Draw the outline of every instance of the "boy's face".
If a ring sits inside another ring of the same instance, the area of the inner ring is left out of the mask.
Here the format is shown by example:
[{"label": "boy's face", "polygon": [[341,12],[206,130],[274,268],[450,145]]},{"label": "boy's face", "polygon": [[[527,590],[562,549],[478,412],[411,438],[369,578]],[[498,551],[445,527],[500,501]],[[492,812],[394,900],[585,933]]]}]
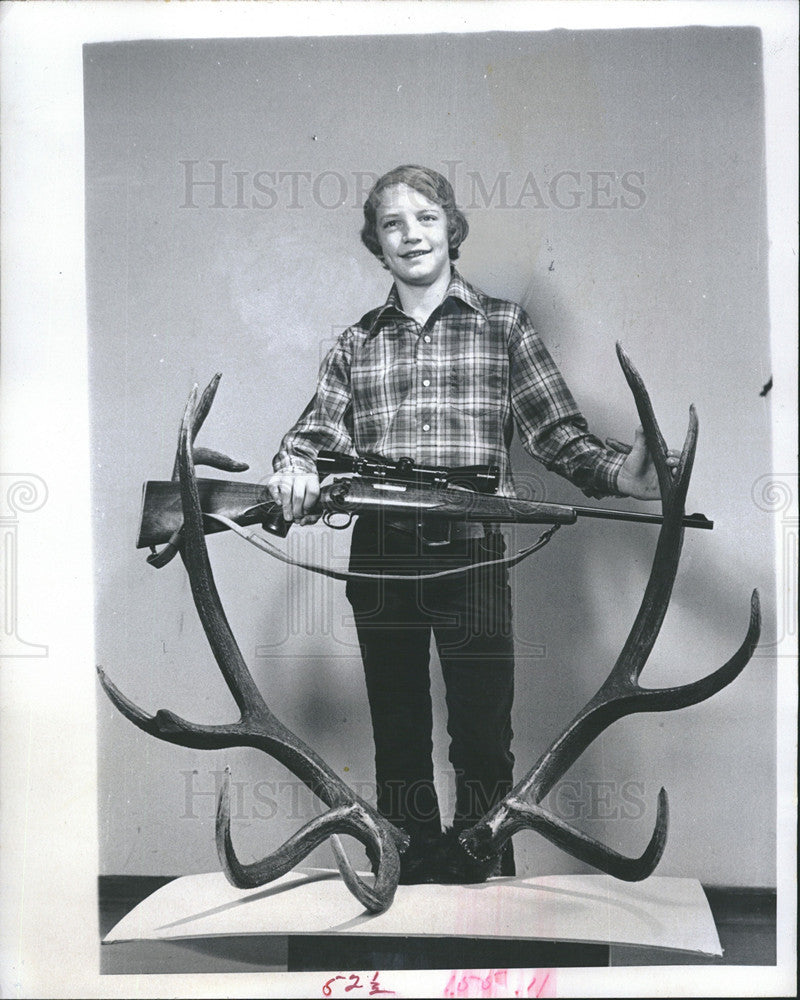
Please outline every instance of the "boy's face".
[{"label": "boy's face", "polygon": [[383,191],[376,216],[377,232],[385,262],[395,279],[408,285],[423,286],[430,285],[450,270],[449,246],[446,213],[442,207],[406,184],[397,184]]}]

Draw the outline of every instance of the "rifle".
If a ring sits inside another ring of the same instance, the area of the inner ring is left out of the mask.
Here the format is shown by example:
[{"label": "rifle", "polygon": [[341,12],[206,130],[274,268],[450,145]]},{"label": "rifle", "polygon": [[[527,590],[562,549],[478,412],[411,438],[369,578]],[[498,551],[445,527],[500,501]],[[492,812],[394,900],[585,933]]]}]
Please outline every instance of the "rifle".
[{"label": "rifle", "polygon": [[[421,529],[423,540],[431,546],[449,542],[449,527],[454,521],[490,524],[573,524],[581,517],[656,524],[664,523],[661,515],[631,511],[540,502],[496,496],[500,472],[494,465],[451,468],[416,465],[409,457],[392,462],[321,451],[316,462],[321,479],[341,473],[350,473],[349,478],[337,478],[322,487],[318,507],[325,523],[334,528],[347,528],[355,515],[381,513],[390,518],[407,518]],[[203,478],[197,480],[202,513],[222,515],[242,526],[258,524],[276,536],[285,537],[292,524],[283,518],[281,506],[272,499],[265,485]],[[183,522],[179,485],[171,481],[145,482],[137,548],[151,547],[173,541]],[[713,529],[713,521],[697,513],[683,516],[683,527]],[[227,530],[222,523],[205,517],[204,530],[206,534]]]}]

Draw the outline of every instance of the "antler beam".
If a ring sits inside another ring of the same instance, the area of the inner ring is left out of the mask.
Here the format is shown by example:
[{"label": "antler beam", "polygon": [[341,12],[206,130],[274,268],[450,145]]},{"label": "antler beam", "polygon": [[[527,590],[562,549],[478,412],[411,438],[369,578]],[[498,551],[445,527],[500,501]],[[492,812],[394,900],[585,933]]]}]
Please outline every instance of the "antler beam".
[{"label": "antler beam", "polygon": [[[345,832],[363,843],[376,875],[371,886],[355,873],[337,842],[334,849],[346,885],[368,910],[380,913],[391,904],[399,879],[399,852],[408,845],[408,836],[381,817],[330,769],[324,760],[275,717],[266,704],[244,660],[225,615],[213,577],[203,531],[203,519],[195,476],[192,442],[209,409],[216,390],[218,378],[209,385],[198,407],[196,387],[187,403],[181,427],[176,467],[180,481],[184,523],[179,546],[190,580],[194,602],[215,659],[240,712],[239,721],[221,725],[197,725],[161,709],[152,717],[133,704],[99,671],[100,680],[109,697],[122,714],[141,729],[162,740],[197,749],[250,746],[260,749],[283,764],[331,809],[310,822],[279,849],[256,864],[243,865],[235,855],[230,834],[229,786],[226,780],[221,792],[217,812],[217,847],[226,875],[233,884],[243,888],[266,884],[293,868],[326,838]],[[201,457],[232,463],[227,457],[205,451]]]},{"label": "antler beam", "polygon": [[544,811],[539,805],[555,784],[586,749],[610,724],[632,713],[681,709],[708,699],[736,678],[751,658],[760,637],[760,615],[758,591],[752,593],[748,630],[740,648],[724,665],[706,677],[681,686],[658,689],[640,688],[638,680],[660,631],[672,593],[682,546],[684,506],[697,442],[698,422],[694,407],[690,408],[689,426],[675,476],[667,463],[668,451],[644,383],[622,348],[617,344],[617,355],[634,398],[658,477],[664,517],[645,594],[623,650],[604,684],[511,792],[480,821],[460,835],[458,843],[472,861],[485,862],[488,870],[505,842],[521,829],[535,829],[568,853],[620,879],[635,881],[645,878],[657,867],[666,843],[668,820],[667,794],[662,787],[658,797],[656,824],[650,841],[640,858],[626,858]]}]

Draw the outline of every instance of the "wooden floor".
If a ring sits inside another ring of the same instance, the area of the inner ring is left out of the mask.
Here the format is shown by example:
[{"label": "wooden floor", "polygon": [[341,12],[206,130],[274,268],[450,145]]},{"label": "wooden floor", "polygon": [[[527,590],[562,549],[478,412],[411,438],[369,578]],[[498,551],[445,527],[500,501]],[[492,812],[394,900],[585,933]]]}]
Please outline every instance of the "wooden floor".
[{"label": "wooden floor", "polygon": [[[402,939],[361,937],[350,940],[350,969],[378,968],[393,969],[520,967],[695,965],[774,965],[776,961],[776,894],[774,890],[704,887],[725,954],[719,958],[633,947],[565,944],[557,942],[483,941],[431,938]],[[188,941],[178,948],[165,942],[138,942],[101,948],[101,973],[122,974],[285,970],[294,971],[332,968],[327,952],[335,947],[337,969],[342,965],[341,941],[319,936],[291,939],[278,935],[270,939],[259,938],[258,949],[251,940],[221,942],[217,955],[195,951]],[[103,937],[129,910],[169,881],[170,877],[100,876],[99,883],[100,932]]]}]

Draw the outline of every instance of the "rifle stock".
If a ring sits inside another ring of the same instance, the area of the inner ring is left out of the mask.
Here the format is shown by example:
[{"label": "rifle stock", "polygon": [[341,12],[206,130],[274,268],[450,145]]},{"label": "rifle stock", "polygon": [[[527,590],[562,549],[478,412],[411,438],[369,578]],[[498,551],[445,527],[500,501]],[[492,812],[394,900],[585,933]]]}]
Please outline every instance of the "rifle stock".
[{"label": "rifle stock", "polygon": [[[264,485],[243,483],[227,480],[197,478],[197,484],[203,513],[219,513],[244,526],[261,523],[267,515],[280,509],[271,499]],[[143,548],[166,543],[182,527],[183,519],[179,484],[172,481],[149,481],[144,484],[138,537],[136,547]],[[223,525],[207,518],[204,523],[205,534],[227,530]]]},{"label": "rifle stock", "polygon": [[[573,524],[579,517],[588,517],[661,524],[661,515],[609,509],[582,507],[514,499],[464,490],[418,486],[354,476],[336,481],[321,490],[319,509],[326,515],[340,514],[347,515],[382,512],[389,517],[417,517],[421,523],[462,521],[494,524],[525,523]],[[197,479],[201,508],[205,514],[221,514],[243,526],[261,524],[276,534],[285,535],[289,525],[283,521],[280,506],[272,500],[265,486],[218,479]],[[137,549],[167,543],[182,526],[183,518],[178,484],[170,481],[151,481],[144,484]],[[684,516],[684,526],[711,529],[714,523],[700,514]],[[204,522],[205,534],[227,530],[224,525],[208,517]]]}]

